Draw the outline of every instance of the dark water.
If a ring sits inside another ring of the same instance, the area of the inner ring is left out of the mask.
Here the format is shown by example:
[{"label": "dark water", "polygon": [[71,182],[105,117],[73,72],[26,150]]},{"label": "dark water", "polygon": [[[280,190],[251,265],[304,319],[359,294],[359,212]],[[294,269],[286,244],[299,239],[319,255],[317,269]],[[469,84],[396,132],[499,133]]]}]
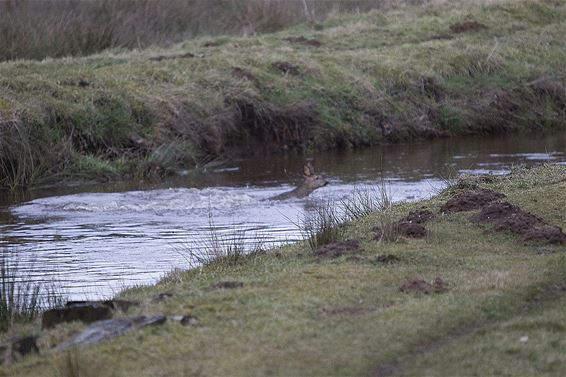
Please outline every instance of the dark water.
[{"label": "dark water", "polygon": [[296,225],[316,200],[346,198],[355,187],[376,184],[384,178],[395,200],[415,200],[429,196],[443,187],[443,177],[454,177],[457,173],[480,174],[506,174],[515,166],[546,162],[566,164],[566,131],[549,135],[533,135],[483,139],[451,139],[415,144],[386,146],[358,151],[320,153],[308,159],[331,184],[312,193],[310,198],[273,202],[264,199],[290,189],[299,177],[305,158],[297,155],[235,160],[201,174],[189,174],[157,183],[127,182],[114,185],[71,187],[34,191],[17,200],[4,193],[0,200],[0,241],[12,253],[18,255],[19,263],[33,279],[58,282],[72,298],[110,296],[125,286],[151,283],[173,268],[186,268],[193,263],[187,250],[199,251],[208,242],[211,216],[216,233],[225,238],[244,237],[249,245],[259,238],[267,247],[301,239]]}]

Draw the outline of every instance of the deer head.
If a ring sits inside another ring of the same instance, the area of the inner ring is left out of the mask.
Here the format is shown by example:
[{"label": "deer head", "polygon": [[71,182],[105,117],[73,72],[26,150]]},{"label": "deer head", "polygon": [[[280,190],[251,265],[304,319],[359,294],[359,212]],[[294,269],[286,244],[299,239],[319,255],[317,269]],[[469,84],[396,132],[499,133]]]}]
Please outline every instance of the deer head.
[{"label": "deer head", "polygon": [[307,196],[315,190],[319,188],[327,185],[328,183],[322,176],[316,175],[314,169],[310,163],[308,163],[303,166],[303,178],[301,182],[295,189],[278,195],[269,199],[274,200],[283,200],[295,197],[298,198],[303,198]]},{"label": "deer head", "polygon": [[303,179],[299,186],[296,189],[296,196],[300,198],[305,197],[318,188],[326,186],[328,183],[322,176],[316,175],[314,169],[310,163],[306,163],[303,168]]}]

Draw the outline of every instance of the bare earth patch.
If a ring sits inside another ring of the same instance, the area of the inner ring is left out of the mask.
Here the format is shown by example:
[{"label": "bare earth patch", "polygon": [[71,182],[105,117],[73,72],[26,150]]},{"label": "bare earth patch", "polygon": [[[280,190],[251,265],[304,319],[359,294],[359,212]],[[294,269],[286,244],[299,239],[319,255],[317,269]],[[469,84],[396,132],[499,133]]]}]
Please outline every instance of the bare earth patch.
[{"label": "bare earth patch", "polygon": [[[426,229],[424,224],[434,218],[434,214],[428,210],[419,210],[415,211],[412,211],[405,217],[401,219],[396,223],[390,224],[398,233],[404,236],[412,238],[422,238],[426,236]],[[373,239],[376,240],[381,240],[383,231],[380,227],[374,227],[373,230],[375,233]]]},{"label": "bare earth patch", "polygon": [[422,293],[426,294],[437,293],[442,293],[448,291],[448,285],[442,278],[438,277],[433,280],[432,284],[422,279],[417,278],[413,278],[409,279],[402,284],[399,288],[401,292],[406,293]]},{"label": "bare earth patch", "polygon": [[505,195],[492,190],[480,188],[475,188],[475,189],[463,192],[456,195],[447,201],[440,209],[441,213],[451,213],[467,211],[478,209],[495,200],[505,197]]},{"label": "bare earth patch", "polygon": [[244,79],[249,81],[254,84],[254,85],[259,86],[259,81],[257,77],[247,70],[239,67],[234,67],[232,70],[232,76],[240,79]]},{"label": "bare earth patch", "polygon": [[538,241],[550,244],[566,244],[566,236],[560,227],[549,225],[537,216],[524,211],[518,207],[506,202],[494,203],[483,208],[480,213],[471,218],[472,221],[487,223],[493,223],[495,231],[505,231],[521,235],[523,240],[528,241]]},{"label": "bare earth patch", "polygon": [[272,63],[272,67],[284,74],[295,75],[299,75],[300,71],[299,67],[288,62],[282,61],[278,62],[276,62]]},{"label": "bare earth patch", "polygon": [[379,263],[388,265],[400,262],[400,258],[396,256],[391,254],[386,254],[388,255],[381,255],[376,258],[376,261]]},{"label": "bare earth patch", "polygon": [[450,26],[450,30],[454,33],[456,34],[468,32],[476,32],[485,29],[487,29],[487,26],[478,22],[473,20],[468,20],[470,21],[458,22],[451,25]]},{"label": "bare earth patch", "polygon": [[362,252],[362,250],[359,245],[358,241],[352,240],[348,240],[344,241],[336,242],[318,247],[314,252],[316,256],[321,257],[336,258],[344,255],[355,254]]}]

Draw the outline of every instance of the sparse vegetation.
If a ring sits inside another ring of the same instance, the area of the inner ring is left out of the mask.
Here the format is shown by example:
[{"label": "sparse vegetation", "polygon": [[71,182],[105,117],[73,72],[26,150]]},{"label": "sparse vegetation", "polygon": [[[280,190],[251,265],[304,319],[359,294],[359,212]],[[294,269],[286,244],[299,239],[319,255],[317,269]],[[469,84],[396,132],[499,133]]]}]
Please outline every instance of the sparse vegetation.
[{"label": "sparse vegetation", "polygon": [[21,323],[31,322],[44,310],[53,306],[59,305],[63,299],[61,293],[56,291],[53,286],[48,286],[42,283],[34,282],[27,272],[22,270],[19,266],[17,254],[12,253],[9,249],[1,248],[0,251],[0,332],[5,332],[11,328],[14,324]]},{"label": "sparse vegetation", "polygon": [[304,217],[298,226],[304,238],[313,252],[319,247],[339,240],[343,232],[342,225],[344,221],[344,217],[335,202],[327,200],[323,200],[315,203],[304,215]]},{"label": "sparse vegetation", "polygon": [[[566,4],[560,1],[542,1],[434,2],[419,6],[403,5],[372,12],[331,17],[319,22],[320,28],[308,23],[270,34],[241,36],[204,37],[185,41],[166,48],[154,47],[136,51],[110,50],[86,57],[0,63],[0,182],[1,187],[24,187],[49,182],[84,178],[104,180],[169,174],[250,148],[276,151],[358,147],[380,143],[441,136],[564,128],[566,75],[562,44]],[[484,26],[469,31],[453,31],[450,26],[470,19]]]},{"label": "sparse vegetation", "polygon": [[356,220],[367,216],[379,211],[384,211],[388,209],[392,206],[392,198],[390,186],[383,180],[376,186],[368,185],[361,187],[355,187],[351,195],[340,201],[339,207],[344,215],[346,221]]},{"label": "sparse vegetation", "polygon": [[212,264],[229,268],[241,262],[246,258],[250,256],[254,256],[264,252],[264,239],[258,234],[249,236],[245,229],[234,227],[224,234],[215,226],[213,216],[211,211],[209,211],[209,227],[207,237],[201,242],[194,244],[187,244],[179,247],[177,251],[188,262],[188,267],[192,269],[197,268],[201,269],[208,265]]}]

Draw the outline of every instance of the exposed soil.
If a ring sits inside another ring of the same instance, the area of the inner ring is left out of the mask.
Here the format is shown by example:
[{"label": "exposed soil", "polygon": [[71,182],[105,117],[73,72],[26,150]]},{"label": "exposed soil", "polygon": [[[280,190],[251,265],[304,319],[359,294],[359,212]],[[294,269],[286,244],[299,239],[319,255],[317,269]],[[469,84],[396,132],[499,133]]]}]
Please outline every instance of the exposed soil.
[{"label": "exposed soil", "polygon": [[479,31],[483,29],[487,29],[487,26],[476,21],[472,20],[469,21],[459,22],[450,25],[450,29],[454,34],[469,32],[475,32]]},{"label": "exposed soil", "polygon": [[388,265],[400,262],[400,258],[394,255],[390,254],[386,255],[381,255],[376,258],[376,261],[379,263]]},{"label": "exposed soil", "polygon": [[319,47],[323,44],[321,42],[315,39],[310,39],[304,37],[304,36],[301,36],[297,37],[290,37],[283,39],[292,43],[296,43],[315,47]]},{"label": "exposed soil", "polygon": [[475,189],[460,193],[448,200],[440,209],[441,213],[451,213],[474,210],[474,209],[478,209],[495,200],[505,197],[505,195],[488,189],[476,188]]},{"label": "exposed soil", "polygon": [[314,254],[319,257],[336,258],[344,255],[355,254],[362,252],[358,242],[354,240],[347,240],[345,241],[335,242],[330,244],[324,245],[316,248]]},{"label": "exposed soil", "polygon": [[285,74],[294,75],[299,75],[300,71],[299,67],[292,64],[288,62],[282,61],[278,62],[276,62],[272,63],[272,67],[276,69]]},{"label": "exposed soil", "polygon": [[256,86],[259,86],[259,82],[258,78],[248,71],[242,68],[238,67],[234,67],[232,70],[232,76],[238,78],[247,80],[251,82]]},{"label": "exposed soil", "polygon": [[523,210],[507,202],[498,202],[484,207],[479,214],[475,215],[470,220],[485,223],[493,223],[495,231],[505,231],[521,235],[523,240],[528,241],[538,241],[549,244],[566,244],[566,236],[559,227],[548,224],[538,217]]},{"label": "exposed soil", "polygon": [[92,84],[88,81],[84,79],[79,79],[78,83],[76,84],[80,87],[87,87],[91,85]]},{"label": "exposed soil", "polygon": [[[426,236],[426,229],[424,224],[434,218],[434,214],[428,210],[419,210],[411,212],[404,218],[395,223],[389,225],[396,228],[395,231],[404,236],[412,238],[422,238]],[[382,236],[383,230],[378,227],[374,227],[372,230],[374,234],[373,240],[381,240]]]},{"label": "exposed soil", "polygon": [[414,223],[418,224],[422,224],[426,223],[434,218],[434,214],[431,211],[427,210],[418,210],[416,211],[411,211],[408,216],[405,217],[402,221]]},{"label": "exposed soil", "polygon": [[337,316],[352,317],[365,315],[371,312],[372,310],[371,308],[357,307],[340,307],[336,308],[326,308],[321,310],[321,314],[325,316]]},{"label": "exposed soil", "polygon": [[220,281],[210,286],[211,288],[216,289],[232,289],[241,288],[244,286],[243,282],[233,281]]},{"label": "exposed soil", "polygon": [[398,225],[398,229],[401,235],[412,238],[422,238],[426,236],[426,228],[421,224],[413,223],[404,221],[400,221]]},{"label": "exposed soil", "polygon": [[431,284],[422,279],[417,278],[413,278],[409,279],[400,286],[400,291],[406,293],[422,293],[426,294],[437,293],[442,293],[448,290],[448,286],[446,282],[441,278],[437,276]]}]

